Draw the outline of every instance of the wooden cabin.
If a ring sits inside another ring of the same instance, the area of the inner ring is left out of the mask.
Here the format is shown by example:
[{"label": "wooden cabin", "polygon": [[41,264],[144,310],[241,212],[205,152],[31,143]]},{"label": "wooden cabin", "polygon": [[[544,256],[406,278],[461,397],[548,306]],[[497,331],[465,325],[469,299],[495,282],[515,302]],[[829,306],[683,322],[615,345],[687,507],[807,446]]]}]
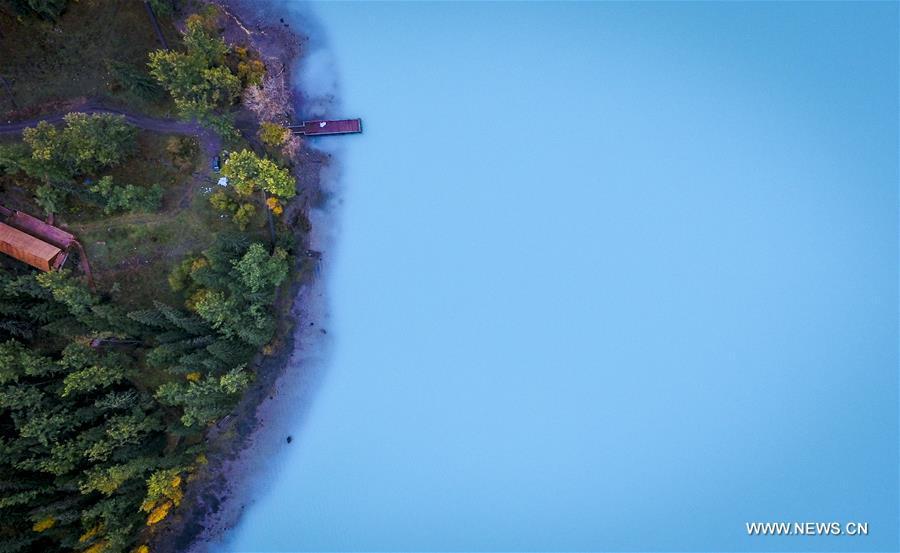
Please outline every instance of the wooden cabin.
[{"label": "wooden cabin", "polygon": [[45,272],[58,268],[65,260],[65,255],[60,248],[28,234],[4,223],[0,223],[0,251]]}]

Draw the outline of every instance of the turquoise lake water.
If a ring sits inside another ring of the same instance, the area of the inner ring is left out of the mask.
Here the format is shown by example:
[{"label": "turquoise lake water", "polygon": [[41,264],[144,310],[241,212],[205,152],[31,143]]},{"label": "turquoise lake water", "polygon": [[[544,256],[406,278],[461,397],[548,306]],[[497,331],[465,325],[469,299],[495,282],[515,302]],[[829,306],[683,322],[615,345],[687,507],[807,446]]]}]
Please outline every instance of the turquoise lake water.
[{"label": "turquoise lake water", "polygon": [[[785,551],[896,551],[898,547],[898,55],[898,3],[798,3],[284,3],[284,17],[296,26],[315,20],[304,85],[315,94],[337,93],[330,117],[363,117],[364,135],[318,140],[339,159],[329,212],[337,226],[323,266],[328,296],[330,353],[311,398],[284,427],[294,442],[281,448],[240,523],[221,546],[221,551]],[[869,522],[867,537],[749,537],[745,522]]]}]

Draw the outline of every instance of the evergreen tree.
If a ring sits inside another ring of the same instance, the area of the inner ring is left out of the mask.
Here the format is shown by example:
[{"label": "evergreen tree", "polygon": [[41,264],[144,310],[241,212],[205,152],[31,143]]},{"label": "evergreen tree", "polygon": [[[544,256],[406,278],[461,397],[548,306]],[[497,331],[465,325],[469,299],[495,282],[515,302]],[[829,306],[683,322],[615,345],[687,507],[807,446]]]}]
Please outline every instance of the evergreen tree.
[{"label": "evergreen tree", "polygon": [[180,421],[187,427],[209,424],[225,414],[231,407],[244,389],[249,385],[250,375],[244,371],[242,367],[238,367],[219,377],[208,376],[196,382],[179,383],[175,382],[164,383],[157,391],[156,397],[164,404],[182,408],[183,414]]}]

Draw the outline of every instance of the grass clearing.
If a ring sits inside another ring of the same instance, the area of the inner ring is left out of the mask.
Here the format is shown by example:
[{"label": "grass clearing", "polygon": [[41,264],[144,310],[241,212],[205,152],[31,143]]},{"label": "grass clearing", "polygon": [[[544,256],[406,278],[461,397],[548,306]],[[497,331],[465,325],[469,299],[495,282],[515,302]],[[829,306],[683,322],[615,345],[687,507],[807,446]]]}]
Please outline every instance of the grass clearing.
[{"label": "grass clearing", "polygon": [[[154,299],[179,304],[182,299],[168,289],[167,274],[185,256],[198,253],[211,244],[219,232],[237,229],[229,214],[217,213],[210,205],[208,195],[217,188],[207,155],[197,138],[140,131],[134,155],[121,164],[88,180],[77,178],[66,209],[56,216],[57,223],[74,233],[85,248],[98,290],[110,293],[120,302],[134,308],[149,306]],[[142,1],[136,0],[72,0],[57,22],[17,15],[0,4],[0,74],[11,84],[12,98],[0,87],[0,115],[17,119],[57,111],[74,99],[85,98],[150,116],[173,116],[173,103],[165,92],[157,98],[146,98],[117,85],[109,68],[110,63],[126,65],[146,76],[149,52],[161,48]],[[104,214],[91,193],[81,192],[103,175],[110,175],[117,185],[161,186],[164,191],[161,210],[155,213]],[[38,182],[21,175],[0,175],[0,190],[4,205],[43,217],[43,211],[33,201]],[[265,205],[255,196],[247,200],[257,207],[246,231],[252,239],[269,243]],[[159,16],[162,31],[172,48],[180,47],[181,37],[170,16]]]},{"label": "grass clearing", "polygon": [[[77,214],[77,219],[70,222],[69,227],[79,238],[87,253],[98,288],[109,291],[118,302],[137,309],[151,305],[154,299],[176,305],[180,304],[180,297],[169,289],[167,277],[172,268],[186,256],[198,253],[212,244],[217,234],[236,227],[229,217],[215,211],[209,203],[209,193],[215,188],[215,175],[210,173],[205,157],[194,147],[190,159],[176,157],[169,151],[172,140],[181,140],[179,136],[142,132],[139,136],[138,154],[110,172],[116,182],[143,185],[161,184],[165,191],[162,209],[154,213],[132,213],[104,216],[94,209]],[[264,210],[259,210],[247,231],[253,238],[268,242]]]},{"label": "grass clearing", "polygon": [[[0,88],[0,114],[8,118],[13,115],[29,116],[53,109],[54,104],[79,97],[95,98],[150,114],[168,113],[172,104],[164,95],[150,101],[119,89],[110,78],[107,61],[117,61],[127,64],[146,74],[148,53],[160,47],[142,1],[81,0],[70,3],[58,21],[47,21],[34,17],[18,17],[7,9],[0,9],[0,36],[3,46],[0,55],[0,74],[10,83],[14,101]],[[179,43],[180,37],[169,17],[159,17],[162,30],[172,48]]]},{"label": "grass clearing", "polygon": [[[121,304],[134,309],[149,307],[154,299],[180,306],[182,298],[170,290],[167,278],[172,268],[186,256],[196,254],[211,245],[220,232],[238,229],[230,215],[216,211],[209,202],[209,195],[217,189],[217,175],[210,170],[210,161],[200,148],[196,137],[139,131],[135,153],[120,165],[101,173],[111,175],[116,183],[143,186],[162,185],[164,192],[161,210],[151,213],[138,212],[106,215],[98,205],[72,195],[65,212],[57,214],[57,223],[76,235],[86,251],[98,290],[110,293]],[[39,216],[44,214],[34,202],[34,191],[41,182],[22,176],[0,175],[0,194],[5,205]],[[266,210],[260,198],[254,195],[248,200],[256,206],[256,211],[245,232],[253,240],[269,243]]]}]

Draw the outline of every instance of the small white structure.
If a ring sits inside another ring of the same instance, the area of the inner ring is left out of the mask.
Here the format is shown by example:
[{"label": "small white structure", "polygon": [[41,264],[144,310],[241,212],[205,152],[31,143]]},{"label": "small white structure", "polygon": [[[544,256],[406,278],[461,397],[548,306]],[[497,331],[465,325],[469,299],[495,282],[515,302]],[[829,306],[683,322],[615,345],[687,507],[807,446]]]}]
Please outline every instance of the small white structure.
[{"label": "small white structure", "polygon": [[221,177],[218,181],[218,185],[223,187],[227,187],[228,185],[228,181],[227,177]]}]

